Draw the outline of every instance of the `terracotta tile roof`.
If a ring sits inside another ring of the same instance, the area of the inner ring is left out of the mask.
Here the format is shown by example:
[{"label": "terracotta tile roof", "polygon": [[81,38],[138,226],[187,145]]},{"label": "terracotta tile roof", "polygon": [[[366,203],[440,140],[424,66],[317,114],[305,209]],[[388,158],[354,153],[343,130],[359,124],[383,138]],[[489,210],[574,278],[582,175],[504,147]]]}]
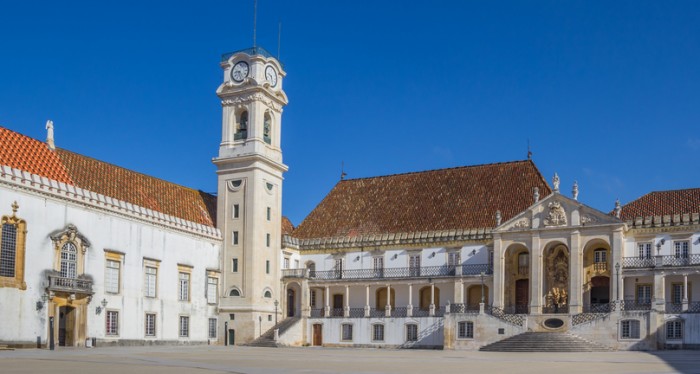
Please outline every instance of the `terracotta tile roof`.
[{"label": "terracotta tile roof", "polygon": [[216,197],[209,194],[172,183],[62,149],[51,150],[42,142],[4,128],[0,127],[0,164],[6,165],[79,187],[87,190],[179,218],[209,226],[215,227],[216,207]]},{"label": "terracotta tile roof", "polygon": [[56,153],[50,150],[44,142],[28,137],[5,128],[0,127],[0,164],[5,165],[39,175],[61,182],[69,184],[73,184],[65,167]]},{"label": "terracotta tile roof", "polygon": [[700,212],[700,188],[693,188],[689,189],[662,191],[657,191],[649,193],[623,206],[621,213],[621,218],[623,221],[632,220],[638,217],[642,217],[659,216]]},{"label": "terracotta tile roof", "polygon": [[500,209],[503,223],[533,204],[533,188],[538,186],[541,197],[548,196],[552,191],[531,160],[471,166],[340,181],[323,200],[294,231],[294,237],[301,239],[335,237],[350,237],[369,234],[480,228],[490,228],[495,226],[495,212]]},{"label": "terracotta tile roof", "polygon": [[285,216],[282,217],[281,226],[281,231],[282,235],[286,235],[290,234],[294,231],[294,227],[291,221]]}]

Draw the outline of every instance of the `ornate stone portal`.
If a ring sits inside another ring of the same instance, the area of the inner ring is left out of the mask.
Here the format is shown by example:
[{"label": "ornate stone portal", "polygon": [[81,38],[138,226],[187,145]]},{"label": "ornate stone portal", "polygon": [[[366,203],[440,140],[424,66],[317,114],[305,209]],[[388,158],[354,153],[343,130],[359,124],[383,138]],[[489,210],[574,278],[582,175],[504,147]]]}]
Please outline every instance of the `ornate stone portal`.
[{"label": "ornate stone portal", "polygon": [[569,256],[566,247],[561,245],[554,248],[546,260],[546,272],[547,290],[545,304],[545,309],[550,312],[566,312],[565,308],[568,304],[568,298],[569,294],[568,290],[569,280]]}]

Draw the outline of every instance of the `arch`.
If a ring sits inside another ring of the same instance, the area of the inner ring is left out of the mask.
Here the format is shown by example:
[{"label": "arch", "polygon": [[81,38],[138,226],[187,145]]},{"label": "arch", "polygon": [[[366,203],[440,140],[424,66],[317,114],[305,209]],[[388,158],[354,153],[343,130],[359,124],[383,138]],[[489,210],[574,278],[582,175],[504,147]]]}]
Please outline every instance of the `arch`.
[{"label": "arch", "polygon": [[529,312],[530,290],[530,283],[531,253],[528,247],[523,243],[512,243],[507,247],[504,258],[505,284],[503,288],[504,296],[503,294],[506,310],[520,314],[525,314]]},{"label": "arch", "polygon": [[570,252],[568,247],[562,242],[556,241],[546,245],[542,256],[544,275],[544,289],[545,304],[543,312],[548,313],[563,313],[567,312],[569,301],[570,292],[569,288],[570,270]]},{"label": "arch", "polygon": [[[292,317],[297,316],[300,314],[302,302],[301,299],[302,291],[301,285],[297,282],[288,282],[285,287],[284,312],[286,317]],[[308,292],[310,293],[309,297],[311,297],[312,292]]]},{"label": "arch", "polygon": [[[482,285],[472,285],[467,288],[467,309],[472,310],[479,310],[482,296]],[[487,285],[483,285],[484,296],[484,301],[485,305],[489,305],[489,289]]]},{"label": "arch", "polygon": [[[419,291],[419,301],[420,299],[419,308],[422,310],[429,310],[430,306],[430,302],[431,286],[424,286]],[[435,288],[434,295],[432,304],[437,308],[440,304],[440,290],[436,285]]]},{"label": "arch", "polygon": [[612,282],[610,281],[612,276],[612,258],[611,247],[607,240],[600,238],[595,238],[586,242],[583,247],[582,257],[583,283],[582,287],[583,293],[582,297],[583,299],[584,309],[592,311],[610,307],[607,305],[600,305],[610,303],[612,292]]},{"label": "arch", "polygon": [[230,297],[240,297],[241,295],[241,291],[236,287],[234,287],[229,290],[228,295]]},{"label": "arch", "polygon": [[238,114],[237,118],[235,131],[234,136],[234,140],[242,140],[247,138],[249,125],[249,116],[248,111],[244,110]]},{"label": "arch", "polygon": [[272,290],[268,288],[265,288],[263,292],[263,297],[269,299],[273,298],[272,297]]},{"label": "arch", "polygon": [[272,134],[272,117],[269,110],[267,111],[266,111],[264,115],[263,128],[263,139],[265,143],[270,144],[271,144]]},{"label": "arch", "polygon": [[[381,310],[385,310],[387,303],[387,287],[382,287],[376,290],[375,297],[375,305],[376,309]],[[395,307],[395,290],[392,286],[390,298],[389,303],[393,311]]]}]

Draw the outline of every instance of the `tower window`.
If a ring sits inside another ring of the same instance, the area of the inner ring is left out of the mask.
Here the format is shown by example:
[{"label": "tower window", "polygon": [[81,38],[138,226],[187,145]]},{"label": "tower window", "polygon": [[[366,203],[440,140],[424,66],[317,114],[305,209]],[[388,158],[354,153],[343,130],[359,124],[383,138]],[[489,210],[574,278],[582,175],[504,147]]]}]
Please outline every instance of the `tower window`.
[{"label": "tower window", "polygon": [[233,207],[233,218],[239,218],[240,210],[239,204],[234,204]]},{"label": "tower window", "polygon": [[267,207],[266,216],[267,214],[267,221],[270,221],[271,219],[271,208],[269,207]]},{"label": "tower window", "polygon": [[248,113],[249,112],[245,111],[240,114],[240,115],[237,128],[236,129],[234,136],[234,140],[238,140],[245,139],[247,138],[248,120]]},{"label": "tower window", "polygon": [[267,233],[266,236],[266,246],[269,247],[270,247],[270,238],[271,238],[269,233]]},{"label": "tower window", "polygon": [[239,237],[238,237],[239,232],[237,231],[233,231],[233,240],[232,244],[234,245],[238,245],[239,241]]},{"label": "tower window", "polygon": [[263,139],[267,144],[271,144],[271,118],[269,112],[266,112],[264,118]]},{"label": "tower window", "polygon": [[268,260],[266,260],[266,274],[270,274],[270,261]]}]

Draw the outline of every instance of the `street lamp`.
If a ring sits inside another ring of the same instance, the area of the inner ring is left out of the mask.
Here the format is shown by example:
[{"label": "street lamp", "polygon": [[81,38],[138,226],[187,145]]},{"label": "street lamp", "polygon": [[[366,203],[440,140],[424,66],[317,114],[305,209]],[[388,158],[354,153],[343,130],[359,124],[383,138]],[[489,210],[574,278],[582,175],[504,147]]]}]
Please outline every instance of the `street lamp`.
[{"label": "street lamp", "polygon": [[619,287],[619,274],[620,266],[619,262],[615,264],[616,274],[616,290],[617,288],[616,297],[616,301],[619,301],[619,296],[620,292]]},{"label": "street lamp", "polygon": [[485,272],[484,274],[483,270],[480,274],[481,282],[481,304],[484,304],[485,302],[484,283]]},{"label": "street lamp", "polygon": [[278,307],[279,303],[278,300],[276,300],[274,301],[275,311],[275,325],[277,325],[277,320],[278,316],[277,315]]},{"label": "street lamp", "polygon": [[259,316],[259,336],[263,335],[262,334],[262,316]]}]

